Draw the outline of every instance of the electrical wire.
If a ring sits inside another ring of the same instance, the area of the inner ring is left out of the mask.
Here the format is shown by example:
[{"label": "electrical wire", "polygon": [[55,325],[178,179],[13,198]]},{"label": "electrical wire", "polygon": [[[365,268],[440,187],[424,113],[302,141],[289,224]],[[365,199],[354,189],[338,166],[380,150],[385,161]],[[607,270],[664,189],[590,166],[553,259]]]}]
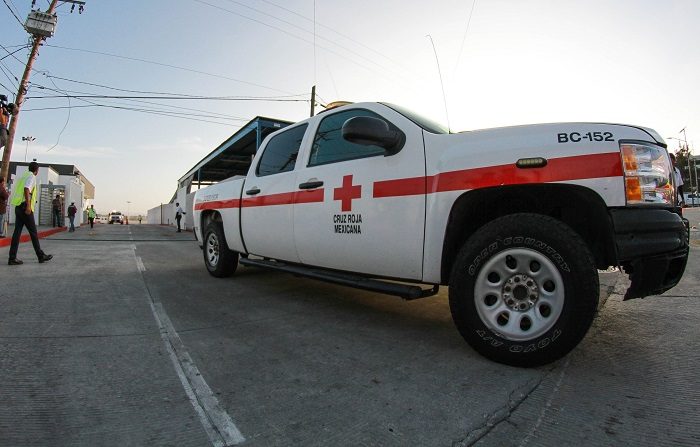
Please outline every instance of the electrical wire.
[{"label": "electrical wire", "polygon": [[44,44],[48,47],[66,50],[106,56],[126,60],[134,61],[170,68],[198,74],[214,77],[269,90],[287,94],[293,94],[293,93],[275,88],[222,75],[189,68],[159,62],[145,59],[126,56],[103,52],[48,44]]},{"label": "electrical wire", "polygon": [[[337,40],[327,38],[317,34],[315,24],[316,26],[315,15],[313,20],[314,26],[313,32],[305,28],[294,23],[253,7],[247,5],[236,0],[225,0],[232,3],[248,9],[260,14],[278,21],[309,34],[313,35],[313,41],[309,42],[313,45],[314,49],[318,46],[316,42],[316,37],[346,51],[351,54],[368,62],[388,72],[392,72],[392,75],[404,76],[405,70],[398,72],[393,72],[393,69],[387,67],[337,42]],[[240,16],[249,20],[252,20],[267,26],[268,24],[263,23],[251,18],[239,14],[233,11],[221,8],[226,11]],[[218,9],[220,7],[198,0],[194,0],[196,1]],[[317,65],[314,62],[314,71]],[[350,59],[345,58],[351,62],[355,62]],[[284,32],[280,28],[274,28]],[[314,12],[315,10],[315,2],[314,4]],[[315,84],[315,76],[314,81]]]},{"label": "electrical wire", "polygon": [[338,31],[333,27],[328,26],[316,21],[313,19],[269,0],[259,0],[261,1],[299,17],[310,22],[315,22],[318,26],[327,30],[372,52],[401,68],[402,71],[408,71],[408,69],[402,64],[369,46],[345,34]]},{"label": "electrical wire", "polygon": [[[203,0],[192,0],[192,1],[232,14],[262,25],[269,28],[273,29],[314,46],[314,42],[298,35],[290,32],[279,27],[265,22],[239,13],[217,5],[214,5]],[[352,63],[393,82],[397,81],[396,77],[390,77],[364,64],[350,58],[326,46],[316,45],[317,47],[335,55]],[[361,58],[366,59],[365,57],[342,46],[341,47]],[[370,60],[370,62],[381,67],[382,66]],[[398,77],[404,77],[404,74],[399,74]],[[277,19],[286,23],[290,23],[281,19]],[[309,31],[302,28],[303,31],[308,33]],[[394,72],[392,76],[397,76]],[[291,25],[298,28],[296,25]]]},{"label": "electrical wire", "polygon": [[9,53],[1,58],[0,57],[0,61],[5,59],[5,58],[9,57],[18,52],[24,49],[28,48],[28,46],[26,45],[24,45],[14,51],[10,53]]},{"label": "electrical wire", "polygon": [[187,96],[183,97],[179,96],[133,96],[111,95],[52,95],[48,96],[31,96],[26,99],[47,99],[62,98],[68,96],[78,99],[83,98],[110,99],[148,99],[171,100],[200,100],[223,101],[250,101],[273,102],[308,102],[308,99],[280,98],[250,97],[218,97],[200,96],[196,97],[192,96]]},{"label": "electrical wire", "polygon": [[[74,83],[92,86],[118,91],[124,92],[146,94],[180,96],[184,98],[198,98],[202,95],[197,95],[178,93],[166,92],[150,91],[126,89],[106,85],[87,82],[52,75],[47,72],[39,72],[47,77]],[[275,98],[292,98],[309,95],[307,93],[299,93],[301,94],[279,95],[267,97],[268,96],[251,96],[251,98],[262,98],[266,99]]]},{"label": "electrical wire", "polygon": [[[249,120],[237,117],[225,117],[210,115],[204,115],[180,112],[175,112],[166,110],[149,108],[138,108],[124,105],[120,103],[108,103],[104,104],[96,101],[82,98],[75,98],[80,101],[88,103],[88,105],[74,105],[70,108],[78,108],[95,107],[110,108],[128,111],[132,111],[163,116],[177,118],[222,125],[230,127],[231,123],[223,123],[219,121],[211,121],[211,119],[247,122]],[[49,110],[64,109],[68,107],[60,107],[34,108],[23,110],[27,112],[32,111]],[[42,86],[44,89],[53,90],[50,87]],[[209,120],[199,118],[210,118]],[[191,118],[195,116],[198,118]]]},{"label": "electrical wire", "polygon": [[[184,107],[179,105],[162,104],[157,102],[137,100],[133,99],[124,99],[127,101],[134,103],[153,105],[161,107],[170,108],[180,110],[184,110],[197,112],[208,113],[212,116],[221,117],[221,118],[239,120],[244,121],[248,121],[248,119],[236,116],[214,112],[209,111],[200,109]],[[35,83],[31,83],[38,88],[42,89],[53,90],[49,88]],[[74,93],[86,93],[84,92],[79,92],[70,90],[66,90],[63,92]],[[54,108],[47,108],[42,110],[53,109]]]},{"label": "electrical wire", "polygon": [[7,2],[6,0],[3,0],[4,3],[10,11],[22,28],[25,29],[24,25],[19,18],[15,12],[10,6]]},{"label": "electrical wire", "polygon": [[[209,112],[205,110],[186,108],[151,102],[126,99],[126,101],[156,105],[162,107],[175,108],[179,110],[187,110],[206,113],[206,115],[202,114],[195,114],[183,112],[175,112],[168,110],[149,108],[143,108],[138,110],[147,110],[173,114],[177,115],[194,116],[222,119],[226,119],[238,121],[248,121],[248,119],[233,116],[214,112]],[[57,109],[62,107],[52,107],[54,108],[31,109],[32,110],[40,110]],[[107,102],[108,105],[123,105],[124,103]],[[49,87],[36,85],[39,88],[50,90],[54,90]],[[96,104],[98,103],[90,100],[90,104]],[[61,91],[68,94],[71,91]],[[131,103],[126,105],[131,106]]]},{"label": "electrical wire", "polygon": [[454,71],[455,72],[457,71],[465,43],[472,19],[473,14],[476,3],[477,0],[473,0],[472,6],[469,14],[467,24],[465,30],[460,48],[455,66]]},{"label": "electrical wire", "polygon": [[[59,133],[57,137],[57,140],[55,144],[46,151],[47,152],[51,151],[53,149],[59,144],[61,136],[67,127],[71,117],[71,101],[70,97],[67,98],[68,104],[68,112],[66,121],[63,127]],[[58,87],[54,81],[50,78],[49,79],[52,83],[57,90],[59,88]]]}]

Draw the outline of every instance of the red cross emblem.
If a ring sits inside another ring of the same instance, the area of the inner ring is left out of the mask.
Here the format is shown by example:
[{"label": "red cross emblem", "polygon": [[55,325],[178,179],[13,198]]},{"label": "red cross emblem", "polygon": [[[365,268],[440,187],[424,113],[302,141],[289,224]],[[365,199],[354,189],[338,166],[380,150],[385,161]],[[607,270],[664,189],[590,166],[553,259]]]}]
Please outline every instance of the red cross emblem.
[{"label": "red cross emblem", "polygon": [[343,177],[343,182],[342,187],[334,188],[334,200],[341,200],[341,211],[346,212],[351,211],[352,201],[353,199],[357,199],[361,197],[361,185],[352,185],[353,175],[347,175]]}]

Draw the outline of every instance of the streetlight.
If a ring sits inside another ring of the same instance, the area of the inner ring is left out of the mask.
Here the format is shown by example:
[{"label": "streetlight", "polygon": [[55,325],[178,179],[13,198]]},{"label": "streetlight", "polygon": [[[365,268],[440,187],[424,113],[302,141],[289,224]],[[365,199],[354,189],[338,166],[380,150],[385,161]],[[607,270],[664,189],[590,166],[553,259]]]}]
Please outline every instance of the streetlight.
[{"label": "streetlight", "polygon": [[29,143],[36,140],[36,138],[32,136],[29,135],[27,136],[22,137],[22,141],[26,141],[25,156],[24,161],[27,162],[27,155]]},{"label": "streetlight", "polygon": [[127,216],[126,214],[127,223],[128,223],[130,211],[130,207],[131,201],[126,201],[127,205]]}]

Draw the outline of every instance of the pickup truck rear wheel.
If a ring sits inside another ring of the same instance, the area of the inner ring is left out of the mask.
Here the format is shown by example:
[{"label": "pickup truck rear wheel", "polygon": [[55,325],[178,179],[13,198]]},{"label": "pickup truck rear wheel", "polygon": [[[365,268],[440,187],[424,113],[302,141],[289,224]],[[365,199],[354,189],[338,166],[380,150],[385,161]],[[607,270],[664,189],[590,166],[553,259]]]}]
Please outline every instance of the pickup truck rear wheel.
[{"label": "pickup truck rear wheel", "polygon": [[592,255],[577,233],[563,223],[547,216],[527,213],[520,213],[499,218],[484,226],[468,239],[457,256],[450,279],[449,298],[453,319],[460,333],[475,350],[491,360],[514,366],[536,366],[546,364],[561,358],[574,348],[586,334],[594,318],[599,298],[599,280]]},{"label": "pickup truck rear wheel", "polygon": [[213,276],[222,278],[233,275],[238,265],[238,253],[228,249],[222,225],[217,222],[210,222],[206,229],[204,239],[203,253],[205,264],[209,273]]}]

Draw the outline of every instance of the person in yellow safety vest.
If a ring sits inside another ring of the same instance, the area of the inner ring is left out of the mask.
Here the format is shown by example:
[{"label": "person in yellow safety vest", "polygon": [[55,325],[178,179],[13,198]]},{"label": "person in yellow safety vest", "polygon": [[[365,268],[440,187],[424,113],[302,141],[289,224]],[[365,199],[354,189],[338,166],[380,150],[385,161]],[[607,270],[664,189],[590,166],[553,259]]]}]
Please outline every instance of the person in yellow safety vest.
[{"label": "person in yellow safety vest", "polygon": [[94,221],[96,217],[96,212],[94,208],[94,205],[91,205],[87,210],[87,214],[89,223],[91,228],[94,228]]},{"label": "person in yellow safety vest", "polygon": [[22,231],[24,226],[26,226],[31,238],[34,249],[40,263],[46,262],[52,259],[53,255],[48,255],[43,252],[40,245],[33,213],[36,200],[36,183],[35,176],[38,174],[39,166],[37,162],[31,162],[28,167],[28,171],[22,174],[16,182],[10,201],[15,210],[15,227],[10,248],[8,265],[20,265],[24,262],[16,258]]}]

